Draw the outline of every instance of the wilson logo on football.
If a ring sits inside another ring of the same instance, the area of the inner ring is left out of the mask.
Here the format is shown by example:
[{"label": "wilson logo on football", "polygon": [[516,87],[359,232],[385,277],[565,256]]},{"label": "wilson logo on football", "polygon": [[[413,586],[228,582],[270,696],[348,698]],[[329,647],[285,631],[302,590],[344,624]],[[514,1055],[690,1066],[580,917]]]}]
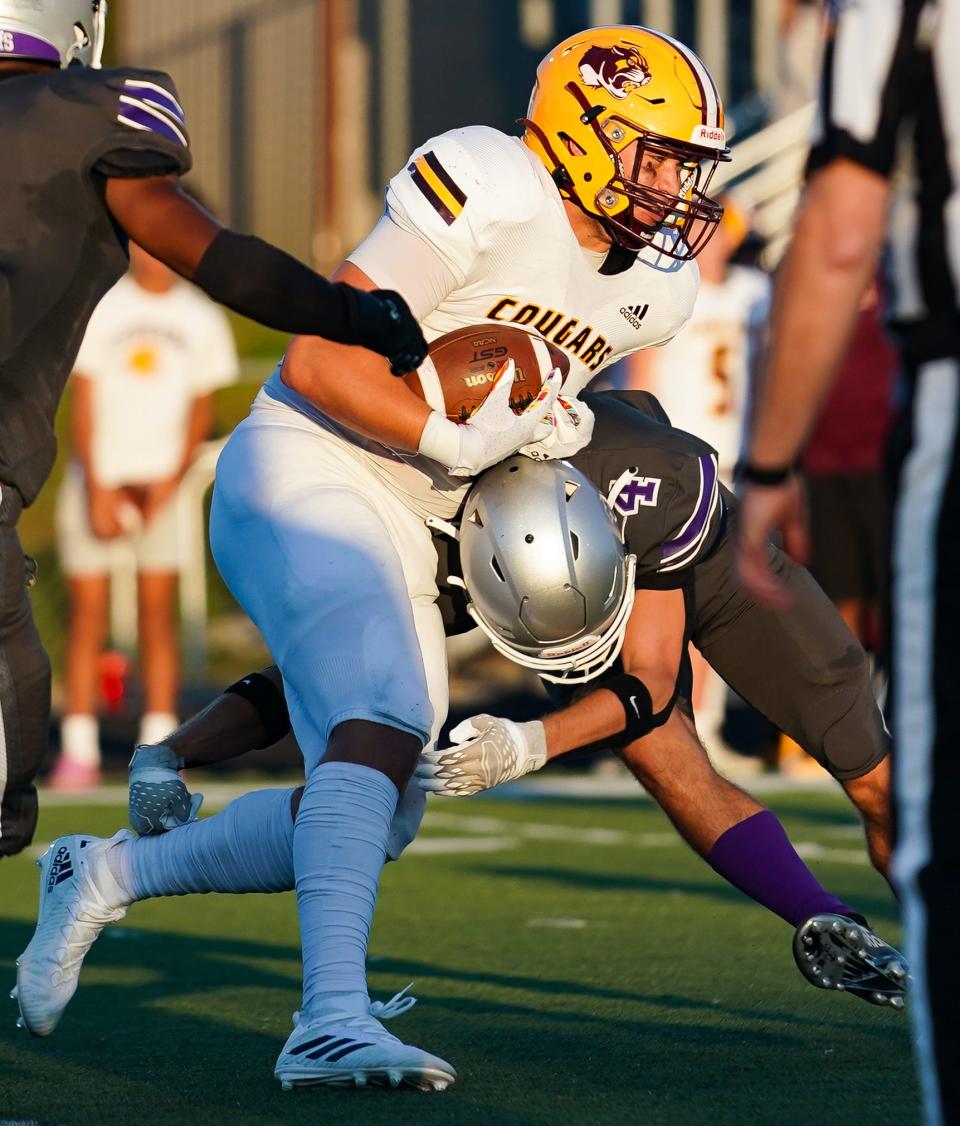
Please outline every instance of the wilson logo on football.
[{"label": "wilson logo on football", "polygon": [[646,58],[636,48],[608,47],[595,46],[588,49],[580,61],[579,70],[581,78],[585,85],[593,87],[602,87],[617,99],[624,99],[635,90],[648,84],[652,78]]},{"label": "wilson logo on football", "polygon": [[[472,387],[479,386],[486,383],[492,383],[499,373],[499,367],[493,370],[464,377],[463,383],[468,387]],[[522,383],[526,382],[526,378],[521,368],[518,365],[515,369],[514,384]]]}]

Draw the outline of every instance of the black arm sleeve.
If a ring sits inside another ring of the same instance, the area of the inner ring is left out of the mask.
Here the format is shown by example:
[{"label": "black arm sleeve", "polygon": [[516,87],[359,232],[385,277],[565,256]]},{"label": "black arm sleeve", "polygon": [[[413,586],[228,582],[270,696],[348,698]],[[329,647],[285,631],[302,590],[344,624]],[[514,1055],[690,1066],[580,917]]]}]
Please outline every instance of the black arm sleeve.
[{"label": "black arm sleeve", "polygon": [[213,240],[200,262],[192,281],[212,298],[227,307],[268,327],[294,334],[316,335],[344,344],[359,343],[360,321],[356,291],[343,283],[332,283],[291,256],[254,236],[241,235],[224,228]]}]

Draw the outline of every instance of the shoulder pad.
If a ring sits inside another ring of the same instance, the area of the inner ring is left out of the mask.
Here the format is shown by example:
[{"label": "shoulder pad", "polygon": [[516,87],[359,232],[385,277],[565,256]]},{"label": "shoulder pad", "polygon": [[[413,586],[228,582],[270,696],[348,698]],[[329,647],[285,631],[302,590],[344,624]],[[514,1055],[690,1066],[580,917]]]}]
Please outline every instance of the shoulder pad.
[{"label": "shoulder pad", "polygon": [[176,88],[171,78],[165,72],[125,67],[101,72],[104,82],[117,99],[117,118],[120,123],[134,130],[153,132],[173,143],[179,143],[185,147],[189,145],[184,111],[180,103]]},{"label": "shoulder pad", "polygon": [[441,160],[449,164],[454,173],[469,181],[476,193],[477,210],[482,210],[497,221],[524,221],[540,206],[544,190],[536,171],[535,157],[519,138],[513,137],[487,126],[471,126],[448,132],[434,139],[418,153],[430,148],[439,154]]},{"label": "shoulder pad", "polygon": [[628,548],[637,557],[637,586],[674,585],[683,581],[681,573],[704,558],[712,548],[719,530],[722,510],[716,455],[706,444],[682,432],[665,428],[666,443],[640,443],[632,449],[621,449],[617,459],[623,467],[615,477],[609,468],[603,485],[609,505],[622,525]]},{"label": "shoulder pad", "polygon": [[387,211],[395,221],[423,237],[464,276],[473,260],[490,242],[493,228],[500,223],[522,222],[534,213],[542,200],[543,189],[531,160],[521,142],[489,127],[476,126],[441,134],[414,151],[406,167],[391,180],[386,195]]}]

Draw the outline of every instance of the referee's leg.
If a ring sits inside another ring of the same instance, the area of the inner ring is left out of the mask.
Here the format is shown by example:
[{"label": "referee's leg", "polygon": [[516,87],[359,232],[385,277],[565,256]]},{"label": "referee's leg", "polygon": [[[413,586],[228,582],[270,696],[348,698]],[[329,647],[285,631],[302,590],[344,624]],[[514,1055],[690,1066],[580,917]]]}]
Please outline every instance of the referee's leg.
[{"label": "referee's leg", "polygon": [[956,648],[960,634],[960,477],[958,431],[960,412],[960,363],[950,357],[921,365],[913,380],[911,402],[892,440],[892,460],[896,485],[892,550],[891,694],[897,840],[893,869],[902,893],[906,948],[915,976],[912,1015],[927,1122],[960,1123],[960,965],[955,948],[960,919],[960,832],[956,824],[960,790],[960,665]]},{"label": "referee's leg", "polygon": [[1,526],[0,531],[0,857],[16,854],[31,842],[37,819],[37,796],[33,781],[47,751],[50,713],[50,665],[35,626],[26,590],[24,555],[15,527]]}]

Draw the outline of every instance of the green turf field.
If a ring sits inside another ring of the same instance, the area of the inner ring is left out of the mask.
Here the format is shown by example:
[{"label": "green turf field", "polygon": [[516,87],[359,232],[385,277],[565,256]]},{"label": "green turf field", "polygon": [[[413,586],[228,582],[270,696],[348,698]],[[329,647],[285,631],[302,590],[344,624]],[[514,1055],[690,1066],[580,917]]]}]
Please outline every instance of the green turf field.
[{"label": "green turf field", "polygon": [[[415,978],[419,1006],[391,1024],[395,1033],[454,1062],[460,1081],[444,1095],[373,1091],[280,1090],[271,1070],[298,1002],[299,956],[293,896],[199,897],[160,900],[134,906],[123,924],[104,933],[87,960],[78,993],[54,1037],[39,1042],[14,1029],[15,1004],[9,1001],[0,1028],[0,1119],[55,1124],[336,1121],[340,1123],[564,1123],[811,1123],[907,1124],[919,1121],[906,1017],[806,985],[792,963],[789,927],[743,899],[679,844],[659,810],[642,801],[518,801],[436,800],[415,848],[385,873],[371,948],[371,991],[383,1000]],[[855,822],[839,796],[797,792],[769,799],[825,884],[863,909],[886,938],[898,938],[894,905],[882,881],[865,864]],[[37,869],[25,855],[2,864],[0,961],[4,980],[33,930]],[[37,842],[71,831],[110,832],[122,822],[121,807],[60,807],[42,814]]]}]

